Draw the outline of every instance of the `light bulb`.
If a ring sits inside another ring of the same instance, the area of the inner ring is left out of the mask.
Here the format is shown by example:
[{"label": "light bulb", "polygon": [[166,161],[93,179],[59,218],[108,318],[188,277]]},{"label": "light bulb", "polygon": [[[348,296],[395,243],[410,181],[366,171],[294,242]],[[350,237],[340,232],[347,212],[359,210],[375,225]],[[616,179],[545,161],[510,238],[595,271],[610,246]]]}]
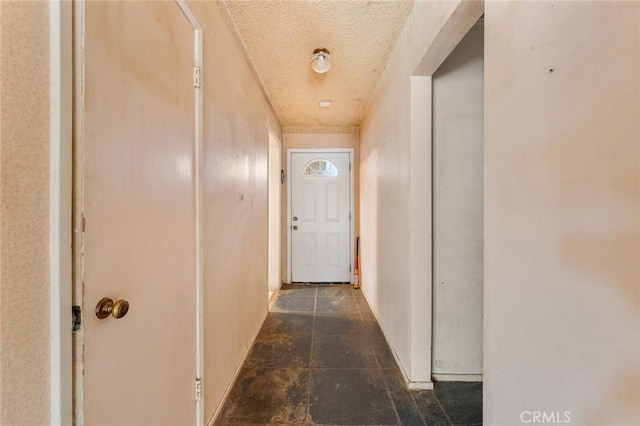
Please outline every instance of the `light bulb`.
[{"label": "light bulb", "polygon": [[327,72],[331,67],[331,61],[329,53],[326,49],[315,49],[311,61],[311,65],[313,70],[317,73],[322,74]]}]

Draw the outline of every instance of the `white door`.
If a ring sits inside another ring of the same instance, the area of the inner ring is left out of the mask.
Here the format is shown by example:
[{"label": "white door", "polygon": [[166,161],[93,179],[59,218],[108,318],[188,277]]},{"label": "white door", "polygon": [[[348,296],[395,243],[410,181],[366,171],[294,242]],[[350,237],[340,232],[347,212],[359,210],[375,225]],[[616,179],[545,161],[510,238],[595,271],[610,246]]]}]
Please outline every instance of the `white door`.
[{"label": "white door", "polygon": [[[196,283],[195,142],[194,29],[176,2],[90,2],[85,2],[84,55],[84,91],[78,94],[84,104],[83,125],[80,136],[83,162],[81,167],[84,196],[83,213],[86,219],[83,262],[84,300],[83,348],[84,364],[82,413],[85,425],[187,425],[196,423],[196,399],[194,389],[196,373]],[[130,310],[120,319],[110,315],[100,320],[94,310],[102,298],[128,301]]]},{"label": "white door", "polygon": [[291,151],[290,156],[289,178],[291,187],[290,213],[291,259],[291,281],[296,282],[351,282],[351,187],[350,152],[299,152]]}]

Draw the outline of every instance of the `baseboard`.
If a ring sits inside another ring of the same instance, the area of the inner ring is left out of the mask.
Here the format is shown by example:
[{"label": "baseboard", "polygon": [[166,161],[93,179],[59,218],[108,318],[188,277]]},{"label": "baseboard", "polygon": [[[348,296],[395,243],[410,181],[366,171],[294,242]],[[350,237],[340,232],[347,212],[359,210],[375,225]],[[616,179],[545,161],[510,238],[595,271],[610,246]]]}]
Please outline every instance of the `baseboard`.
[{"label": "baseboard", "polygon": [[[231,380],[227,386],[219,404],[214,411],[214,412],[207,423],[207,426],[213,426],[222,410],[239,375],[246,360],[254,345],[260,331],[269,313],[269,309],[267,309],[260,327],[248,346],[240,362],[237,367]],[[271,302],[273,304],[273,297]]]},{"label": "baseboard", "polygon": [[483,374],[432,374],[432,379],[435,381],[440,381],[444,382],[447,381],[470,382],[483,382]]},{"label": "baseboard", "polygon": [[434,388],[434,385],[432,381],[424,382],[411,381],[408,376],[402,365],[398,356],[392,345],[390,345],[387,336],[383,327],[378,318],[377,312],[373,309],[371,304],[367,297],[366,293],[363,291],[362,293],[366,301],[382,332],[386,342],[392,353],[396,364],[402,375],[407,385],[410,390],[430,390]]},{"label": "baseboard", "polygon": [[270,309],[273,303],[275,296],[278,292],[278,290],[269,290],[268,295],[268,305],[269,309]]},{"label": "baseboard", "polygon": [[434,389],[434,385],[433,381],[423,382],[415,382],[409,381],[407,384],[409,389],[412,390],[432,390]]},{"label": "baseboard", "polygon": [[385,340],[393,355],[395,362],[402,374],[405,380],[407,385],[410,390],[430,390],[434,389],[434,381],[440,381],[479,382],[483,381],[483,374],[431,374],[432,381],[411,381],[403,367],[395,350],[389,343],[387,338],[387,334],[384,329],[378,318],[377,312],[373,309],[371,304],[367,297],[366,293],[363,290],[362,293],[366,301],[383,333]]}]

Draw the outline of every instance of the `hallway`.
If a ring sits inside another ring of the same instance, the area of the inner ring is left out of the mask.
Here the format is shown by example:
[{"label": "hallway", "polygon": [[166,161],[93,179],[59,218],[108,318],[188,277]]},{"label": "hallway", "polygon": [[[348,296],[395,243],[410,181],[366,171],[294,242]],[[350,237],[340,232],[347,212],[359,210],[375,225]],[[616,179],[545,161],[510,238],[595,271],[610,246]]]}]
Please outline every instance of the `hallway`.
[{"label": "hallway", "polygon": [[[542,421],[580,425],[640,425],[640,38],[640,2],[329,0],[1,1],[0,19],[0,425],[35,426],[341,424],[517,425]],[[345,277],[303,276],[295,268],[304,252],[306,264],[332,264]],[[348,282],[355,278],[356,261],[361,290],[333,285],[279,286],[293,282]],[[340,167],[324,154],[347,151],[351,159]],[[464,50],[466,36],[476,33],[477,50]],[[307,162],[295,160],[302,151],[319,153]],[[318,221],[350,227],[316,229]],[[436,387],[434,391],[409,392],[405,380],[414,388]],[[293,185],[306,185],[304,204]],[[472,235],[459,220],[476,228]]]},{"label": "hallway", "polygon": [[437,383],[435,391],[409,391],[375,318],[360,290],[355,290],[349,285],[285,285],[279,293],[248,357],[218,418],[217,425],[299,424],[362,425],[482,425],[482,383]]}]

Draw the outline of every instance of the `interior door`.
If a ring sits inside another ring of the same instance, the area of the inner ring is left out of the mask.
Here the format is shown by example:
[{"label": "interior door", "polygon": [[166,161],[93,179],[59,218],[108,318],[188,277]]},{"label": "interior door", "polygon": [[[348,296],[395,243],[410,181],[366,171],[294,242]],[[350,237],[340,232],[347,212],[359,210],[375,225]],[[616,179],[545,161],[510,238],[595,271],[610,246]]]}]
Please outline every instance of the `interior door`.
[{"label": "interior door", "polygon": [[350,152],[291,152],[291,157],[289,174],[291,185],[291,278],[293,282],[349,282],[351,277],[351,258],[350,254],[351,242],[350,227],[351,213]]},{"label": "interior door", "polygon": [[[176,2],[85,2],[83,164],[85,233],[84,238],[84,367],[82,412],[85,425],[182,425],[196,423],[196,401],[194,387],[196,368],[196,297],[195,142],[194,30]],[[98,319],[94,311],[102,298],[128,301],[129,311],[116,320],[118,305],[109,313],[107,304],[102,306],[107,318]]]}]

